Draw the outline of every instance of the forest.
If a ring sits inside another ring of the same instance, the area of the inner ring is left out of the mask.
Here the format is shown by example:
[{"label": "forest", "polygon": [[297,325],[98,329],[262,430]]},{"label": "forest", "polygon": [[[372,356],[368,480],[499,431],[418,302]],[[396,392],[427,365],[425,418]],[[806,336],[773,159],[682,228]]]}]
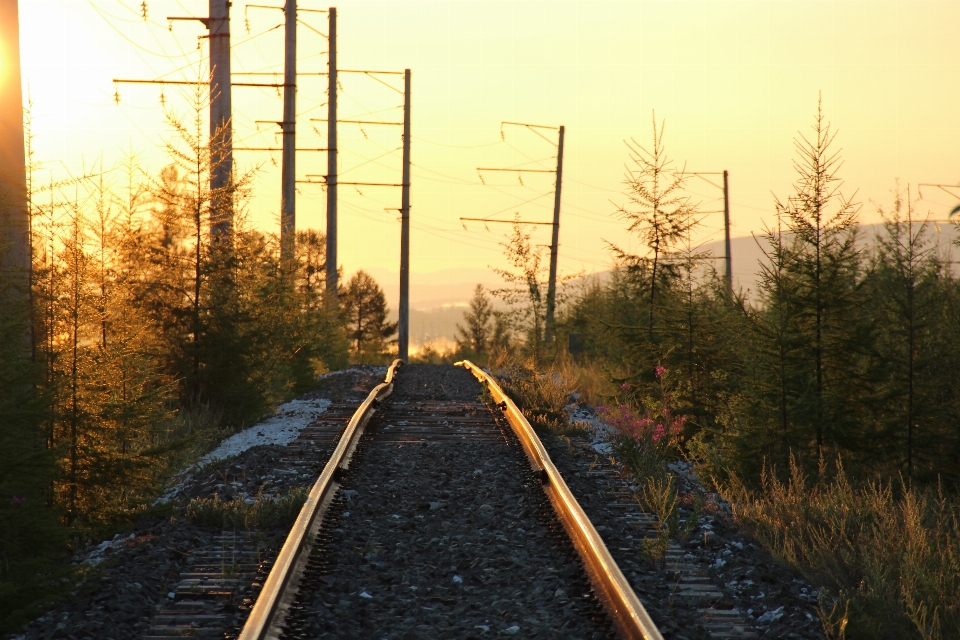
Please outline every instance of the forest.
[{"label": "forest", "polygon": [[[949,255],[938,251],[930,226],[907,190],[895,186],[880,236],[861,243],[857,224],[862,205],[845,196],[834,132],[819,109],[811,128],[798,135],[794,190],[773,202],[774,223],[755,239],[764,249],[757,292],[735,291],[692,240],[702,215],[685,189],[689,175],[666,152],[664,124],[654,119],[650,143],[628,145],[628,171],[617,216],[647,251],[639,256],[610,244],[612,268],[602,277],[565,277],[555,327],[546,324],[546,261],[519,222],[504,242],[503,287],[489,292],[478,286],[453,353],[422,352],[418,360],[437,362],[467,357],[509,375],[563,380],[560,408],[576,390],[620,430],[615,454],[636,470],[656,476],[676,457],[692,460],[703,480],[735,504],[734,516],[781,559],[822,587],[825,626],[841,638],[848,623],[865,637],[949,637],[960,630],[960,529],[955,502],[960,471],[960,286]],[[339,308],[324,289],[324,237],[316,231],[298,232],[293,257],[283,255],[277,236],[252,229],[244,217],[252,176],[237,175],[224,193],[209,190],[210,159],[199,104],[188,116],[169,113],[168,164],[157,176],[144,172],[135,154],[116,167],[95,166],[70,182],[43,185],[29,180],[33,265],[29,282],[4,274],[0,314],[0,627],[14,629],[71,580],[68,555],[166,507],[153,503],[167,480],[225,436],[266,416],[277,404],[315,387],[318,375],[357,362],[382,362],[390,358],[392,326],[380,286],[362,270],[339,289]],[[233,211],[230,237],[212,233],[227,206]],[[541,422],[555,427],[562,413],[555,406]]]},{"label": "forest", "polygon": [[[168,111],[169,136],[164,142],[170,163],[156,176],[145,173],[138,155],[130,155],[117,167],[94,166],[78,177],[62,183],[40,185],[33,181],[35,165],[27,135],[29,199],[33,264],[29,279],[8,271],[2,272],[0,319],[0,632],[13,629],[37,612],[77,576],[65,562],[71,553],[123,530],[138,519],[170,508],[155,503],[166,482],[228,435],[269,415],[277,405],[317,386],[318,375],[357,362],[382,361],[396,326],[388,323],[385,296],[376,282],[361,270],[340,286],[335,307],[323,288],[325,237],[316,231],[299,231],[293,257],[283,257],[277,236],[252,230],[245,217],[251,175],[236,175],[227,189],[210,191],[210,158],[201,92],[194,110],[185,115]],[[232,208],[230,236],[212,231]]]},{"label": "forest", "polygon": [[640,478],[668,476],[667,463],[678,458],[693,461],[699,477],[731,502],[735,518],[778,558],[821,588],[821,616],[829,637],[943,638],[960,636],[960,510],[956,508],[960,463],[960,284],[950,252],[937,247],[934,225],[905,188],[894,183],[890,203],[878,209],[885,223],[876,238],[864,238],[858,226],[862,205],[848,195],[856,191],[843,183],[836,133],[819,107],[811,126],[796,136],[794,191],[776,196],[771,224],[754,238],[763,249],[757,291],[736,291],[691,240],[703,215],[685,190],[690,175],[666,153],[664,123],[654,120],[649,144],[630,143],[623,204],[616,213],[647,253],[635,256],[611,244],[613,268],[603,277],[570,278],[552,342],[545,331],[545,263],[520,224],[502,247],[513,269],[504,271],[505,287],[489,294],[479,288],[460,330],[458,357],[467,356],[506,370],[514,394],[546,423],[559,420],[568,396],[543,389],[557,384],[598,405],[598,414],[618,429],[616,454]]}]

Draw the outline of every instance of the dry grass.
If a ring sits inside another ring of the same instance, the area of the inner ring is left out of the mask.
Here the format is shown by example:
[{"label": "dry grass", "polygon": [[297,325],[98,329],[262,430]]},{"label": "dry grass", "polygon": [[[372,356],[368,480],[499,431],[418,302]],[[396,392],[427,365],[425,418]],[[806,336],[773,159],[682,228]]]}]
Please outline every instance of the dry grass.
[{"label": "dry grass", "polygon": [[186,508],[186,515],[197,525],[222,529],[245,530],[290,529],[295,521],[308,495],[308,490],[303,488],[293,489],[281,496],[264,497],[259,495],[251,504],[241,499],[221,501],[218,495],[211,498],[198,498],[191,501]]},{"label": "dry grass", "polygon": [[533,359],[524,359],[501,357],[491,363],[490,367],[498,379],[504,391],[516,402],[523,413],[535,428],[544,428],[563,431],[568,427],[567,413],[563,410],[571,401],[570,394],[578,390],[576,378],[561,366],[553,365],[537,365]]},{"label": "dry grass", "polygon": [[733,503],[735,519],[753,533],[776,557],[800,570],[809,580],[825,591],[821,601],[823,625],[830,637],[873,638],[917,638],[932,640],[960,637],[960,513],[942,489],[922,491],[906,487],[904,483],[870,483],[858,489],[850,484],[841,466],[831,475],[822,464],[813,482],[792,462],[788,479],[782,483],[771,470],[765,468],[761,493],[750,492],[735,476],[724,488],[725,497]]}]

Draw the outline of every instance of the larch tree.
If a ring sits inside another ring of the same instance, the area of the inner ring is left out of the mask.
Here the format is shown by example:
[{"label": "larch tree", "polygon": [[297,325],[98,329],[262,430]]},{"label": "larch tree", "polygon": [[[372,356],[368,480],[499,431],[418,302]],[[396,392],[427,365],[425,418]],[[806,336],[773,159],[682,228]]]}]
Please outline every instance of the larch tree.
[{"label": "larch tree", "polygon": [[646,148],[633,139],[625,142],[628,149],[630,162],[627,166],[624,181],[628,203],[619,207],[617,213],[628,222],[628,231],[636,234],[648,250],[647,256],[633,256],[612,245],[613,252],[620,258],[635,265],[643,265],[649,271],[647,328],[648,338],[651,344],[655,342],[655,311],[658,281],[664,258],[680,244],[697,224],[696,207],[684,192],[687,176],[683,167],[677,168],[666,154],[664,143],[665,122],[661,122],[659,129],[654,115],[652,115],[653,130],[652,147]]}]

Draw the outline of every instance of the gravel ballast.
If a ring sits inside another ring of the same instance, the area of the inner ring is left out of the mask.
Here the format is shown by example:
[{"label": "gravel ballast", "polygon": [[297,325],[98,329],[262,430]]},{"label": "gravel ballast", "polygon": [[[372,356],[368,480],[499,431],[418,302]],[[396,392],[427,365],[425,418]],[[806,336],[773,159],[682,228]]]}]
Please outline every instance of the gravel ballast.
[{"label": "gravel ballast", "polygon": [[529,638],[615,638],[609,622],[591,592],[582,565],[560,527],[517,441],[490,413],[487,429],[500,432],[499,441],[452,441],[390,442],[388,429],[407,404],[423,400],[456,402],[465,417],[487,409],[476,402],[482,388],[466,370],[449,367],[415,365],[400,368],[393,394],[368,425],[339,499],[328,514],[321,535],[325,540],[312,556],[322,566],[309,593],[304,585],[300,600],[306,615],[291,629],[307,637],[354,638],[475,638],[508,635]]}]

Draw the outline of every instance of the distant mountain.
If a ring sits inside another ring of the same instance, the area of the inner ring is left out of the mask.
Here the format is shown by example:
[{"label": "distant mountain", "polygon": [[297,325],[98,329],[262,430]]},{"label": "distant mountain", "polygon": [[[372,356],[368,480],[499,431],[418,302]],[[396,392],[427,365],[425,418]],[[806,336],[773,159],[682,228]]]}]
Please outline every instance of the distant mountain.
[{"label": "distant mountain", "polygon": [[[765,239],[761,233],[757,233],[756,238],[752,236],[731,238],[732,269],[735,290],[741,288],[747,291],[756,292],[758,283],[759,265],[765,258],[763,251],[766,247]],[[953,245],[960,237],[957,227],[950,223],[937,222],[929,224],[928,239],[936,241],[940,254],[945,255],[953,251]],[[865,249],[873,246],[878,235],[885,233],[882,223],[860,225],[858,232],[858,244]],[[723,240],[702,245],[702,250],[722,258],[724,251]],[[722,259],[713,260],[714,267],[719,274],[724,272],[724,264]]]},{"label": "distant mountain", "polygon": [[[491,269],[454,268],[430,272],[412,273],[410,299],[411,344],[416,345],[428,343],[450,346],[454,341],[456,323],[462,323],[463,313],[478,283],[490,289],[502,286],[502,281]],[[734,287],[755,293],[757,289],[759,266],[764,257],[765,240],[759,232],[756,237],[750,236],[731,238],[731,247]],[[392,318],[396,321],[399,296],[399,273],[380,268],[367,270],[385,291]],[[936,240],[939,252],[945,255],[951,251],[954,243],[960,236],[955,225],[940,222],[930,224],[930,238]],[[724,272],[724,243],[719,241],[702,245],[701,250],[717,257],[710,262],[719,274]],[[859,244],[865,248],[872,246],[878,234],[883,232],[883,224],[860,225]],[[591,275],[603,278],[607,271]]]}]

